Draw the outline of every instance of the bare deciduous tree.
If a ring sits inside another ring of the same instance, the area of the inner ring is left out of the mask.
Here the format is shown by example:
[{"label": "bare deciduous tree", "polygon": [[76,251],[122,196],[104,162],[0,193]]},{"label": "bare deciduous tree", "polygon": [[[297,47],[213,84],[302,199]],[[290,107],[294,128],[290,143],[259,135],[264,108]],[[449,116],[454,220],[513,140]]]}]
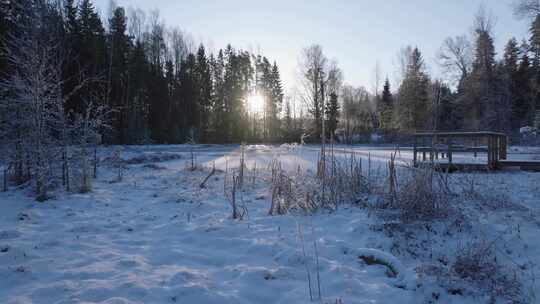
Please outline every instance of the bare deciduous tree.
[{"label": "bare deciduous tree", "polygon": [[437,55],[438,63],[442,68],[444,72],[448,74],[448,80],[453,81],[458,81],[467,77],[472,69],[473,56],[472,46],[468,38],[464,35],[461,36],[449,37],[445,39]]},{"label": "bare deciduous tree", "polygon": [[299,64],[304,92],[303,96],[305,104],[313,116],[314,120],[314,128],[313,132],[316,140],[322,137],[322,128],[324,108],[325,88],[324,88],[327,79],[328,59],[324,54],[321,45],[312,45],[312,46],[305,48],[302,52]]},{"label": "bare deciduous tree", "polygon": [[394,87],[399,87],[407,72],[409,60],[413,51],[413,47],[409,45],[410,46],[403,47],[400,49],[396,56],[396,62],[394,62],[394,67],[395,65],[396,70],[394,74]]},{"label": "bare deciduous tree", "polygon": [[[69,119],[63,106],[74,94],[95,80],[81,76],[80,83],[75,86],[71,92],[62,92],[62,63],[66,61],[65,54],[60,48],[59,37],[44,32],[44,8],[37,6],[28,10],[28,17],[32,22],[21,24],[17,35],[9,35],[0,53],[6,60],[10,68],[10,74],[0,81],[0,91],[7,92],[4,98],[0,98],[0,107],[2,114],[0,118],[0,129],[6,136],[2,136],[0,144],[5,147],[8,161],[13,169],[15,181],[19,183],[30,181],[34,186],[38,201],[47,199],[49,190],[55,185],[59,177],[58,171],[61,166],[63,181],[66,182],[67,160],[71,147],[82,144],[81,139],[88,143],[88,137],[100,131],[104,125],[105,116],[94,114],[103,112],[101,107],[88,106],[86,116],[80,119]],[[90,171],[86,166],[86,172]]]},{"label": "bare deciduous tree", "polygon": [[377,61],[373,69],[372,82],[372,93],[376,96],[378,96],[382,81],[383,81],[381,67],[379,61]]},{"label": "bare deciduous tree", "polygon": [[[12,135],[12,141],[8,144],[13,150],[12,162],[16,168],[15,172],[17,180],[22,181],[23,167],[26,166],[27,171],[35,183],[36,192],[39,199],[46,199],[51,167],[51,159],[55,157],[58,144],[56,138],[51,136],[51,133],[56,132],[62,127],[59,122],[63,121],[63,103],[61,91],[61,65],[59,59],[59,48],[55,44],[39,40],[39,28],[35,24],[18,37],[9,37],[5,47],[2,52],[13,70],[11,74],[0,85],[2,89],[11,93],[0,101],[2,110],[6,116],[4,129]],[[28,159],[24,159],[24,154]]]},{"label": "bare deciduous tree", "polygon": [[477,35],[480,33],[488,33],[491,35],[493,29],[496,24],[497,20],[492,11],[487,9],[484,5],[481,5],[478,10],[475,16],[474,21],[474,26],[475,34]]},{"label": "bare deciduous tree", "polygon": [[129,18],[128,31],[130,36],[134,38],[135,41],[142,41],[143,37],[142,36],[145,29],[144,29],[146,21],[146,15],[144,11],[140,9],[129,8],[128,12]]}]

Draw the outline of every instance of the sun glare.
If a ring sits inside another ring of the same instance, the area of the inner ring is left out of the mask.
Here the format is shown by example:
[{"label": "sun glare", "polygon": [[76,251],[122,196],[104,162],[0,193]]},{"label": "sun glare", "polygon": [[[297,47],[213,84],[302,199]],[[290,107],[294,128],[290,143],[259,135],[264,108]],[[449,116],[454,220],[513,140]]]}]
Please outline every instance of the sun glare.
[{"label": "sun glare", "polygon": [[259,114],[263,112],[264,110],[264,100],[263,96],[257,93],[248,96],[247,102],[248,110],[251,113],[255,114]]}]

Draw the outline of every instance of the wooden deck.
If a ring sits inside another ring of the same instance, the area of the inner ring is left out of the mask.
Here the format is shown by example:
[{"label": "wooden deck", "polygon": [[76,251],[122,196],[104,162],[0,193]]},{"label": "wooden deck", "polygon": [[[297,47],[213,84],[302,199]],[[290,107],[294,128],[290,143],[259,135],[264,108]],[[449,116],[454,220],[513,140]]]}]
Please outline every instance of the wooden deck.
[{"label": "wooden deck", "polygon": [[[502,133],[490,132],[422,132],[415,134],[413,157],[414,166],[418,166],[424,164],[434,164],[436,169],[449,172],[462,171],[485,171],[509,169],[514,168],[526,171],[531,171],[540,172],[540,161],[509,160],[507,150],[508,144],[508,140],[506,135]],[[459,154],[471,154],[477,162],[456,162],[453,158]],[[482,154],[486,157],[483,163],[479,163],[478,154]]]},{"label": "wooden deck", "polygon": [[490,168],[487,164],[473,163],[443,163],[419,162],[416,166],[429,165],[433,165],[434,169],[438,171],[454,173],[452,172],[487,172],[495,170],[510,170],[514,169],[523,171],[534,172],[540,172],[540,161],[523,161],[501,160],[498,164],[496,168]]},{"label": "wooden deck", "polygon": [[540,161],[524,161],[506,160],[502,160],[498,162],[499,169],[510,169],[514,168],[519,169],[523,171],[540,172]]}]

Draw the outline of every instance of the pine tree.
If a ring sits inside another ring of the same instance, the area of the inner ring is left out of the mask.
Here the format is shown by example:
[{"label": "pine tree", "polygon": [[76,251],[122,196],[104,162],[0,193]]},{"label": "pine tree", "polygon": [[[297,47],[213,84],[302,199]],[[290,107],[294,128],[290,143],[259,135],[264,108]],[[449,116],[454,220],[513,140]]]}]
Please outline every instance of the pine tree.
[{"label": "pine tree", "polygon": [[452,131],[459,130],[461,125],[461,117],[462,115],[458,106],[456,102],[456,94],[452,93],[451,89],[445,84],[440,84],[436,82],[435,85],[439,88],[438,97],[439,102],[437,112],[438,117],[437,120],[438,121],[436,129],[442,131]]},{"label": "pine tree", "polygon": [[399,100],[398,123],[402,130],[410,131],[413,130],[422,130],[427,126],[429,109],[428,94],[429,79],[425,71],[425,66],[423,58],[418,48],[414,48],[410,56],[405,77],[399,89]]},{"label": "pine tree", "polygon": [[521,54],[521,58],[517,72],[515,82],[516,85],[515,90],[518,94],[517,101],[514,108],[515,110],[514,115],[519,117],[520,124],[519,127],[528,126],[532,126],[534,123],[534,111],[535,107],[534,100],[534,95],[532,77],[532,70],[528,52],[522,50],[528,50],[522,48]]},{"label": "pine tree", "polygon": [[476,30],[475,57],[473,63],[473,70],[467,82],[461,106],[470,109],[465,112],[464,122],[466,128],[476,130],[485,129],[489,130],[493,129],[496,122],[499,110],[496,105],[495,65],[495,49],[493,39],[490,32],[490,28],[486,26],[479,26]]},{"label": "pine tree", "polygon": [[380,100],[380,104],[378,108],[379,112],[381,128],[386,132],[390,131],[392,129],[393,107],[394,107],[393,96],[391,92],[390,79],[386,78],[383,88],[382,94]]},{"label": "pine tree", "polygon": [[[533,107],[533,111],[535,117],[540,117],[540,14],[536,16],[536,17],[532,23],[530,31],[530,50],[532,53],[532,78],[533,102],[532,100]],[[540,124],[540,121],[536,121],[535,124]]]},{"label": "pine tree", "polygon": [[201,44],[197,52],[196,75],[196,84],[198,91],[197,101],[200,113],[199,114],[199,120],[196,126],[202,140],[207,140],[208,136],[208,131],[210,127],[210,117],[212,101],[212,83],[210,65],[206,55],[204,46]]},{"label": "pine tree", "polygon": [[279,118],[279,114],[281,110],[283,102],[283,91],[281,82],[279,69],[276,62],[274,62],[272,67],[270,81],[271,79],[270,87],[271,89],[269,101],[273,105],[271,106],[270,121],[270,137],[272,141],[276,141],[279,134],[280,124]]},{"label": "pine tree", "polygon": [[213,95],[212,110],[212,124],[213,142],[220,143],[224,141],[225,135],[225,108],[224,83],[225,61],[223,50],[219,50],[217,57],[211,64],[212,70],[213,86],[213,90],[212,97]]},{"label": "pine tree", "polygon": [[508,92],[511,104],[511,129],[514,131],[518,131],[525,118],[526,112],[528,110],[526,105],[527,101],[524,98],[520,82],[523,80],[519,72],[521,68],[518,62],[520,50],[516,39],[512,38],[506,45],[503,57],[504,73],[503,75]]},{"label": "pine tree", "polygon": [[[86,77],[99,78],[103,80],[107,64],[105,31],[103,25],[99,16],[90,0],[81,0],[79,7],[78,25],[80,32],[80,42],[78,56],[78,61],[81,67],[80,73]],[[100,94],[106,90],[101,82],[96,81],[91,84],[86,86],[79,99],[75,100],[75,104],[74,108],[77,113],[83,113],[85,108],[85,103],[95,95]]]},{"label": "pine tree", "polygon": [[64,8],[65,24],[66,32],[70,35],[69,39],[76,38],[79,34],[79,26],[77,18],[77,8],[74,0],[65,0]]},{"label": "pine tree", "polygon": [[184,122],[183,127],[184,140],[196,140],[200,119],[200,110],[198,102],[199,94],[200,92],[197,85],[196,69],[197,67],[197,60],[195,54],[189,54],[182,64],[181,70],[179,78],[180,82],[180,93],[181,103],[183,106],[182,112],[184,117],[183,122]]},{"label": "pine tree", "polygon": [[[64,76],[63,93],[66,94],[72,91],[77,86],[81,71],[81,65],[79,60],[81,48],[81,35],[78,17],[78,7],[75,5],[74,0],[66,0],[64,7],[65,28],[66,34],[63,46],[68,54],[67,59],[63,64],[63,72]],[[66,111],[68,112],[81,110],[81,94],[74,94],[70,99],[66,101]]]},{"label": "pine tree", "polygon": [[330,97],[325,109],[327,138],[332,138],[335,134],[338,125],[340,113],[339,112],[340,107],[339,106],[338,97],[337,93],[334,92],[330,94]]},{"label": "pine tree", "polygon": [[530,46],[530,50],[532,53],[532,64],[535,69],[537,69],[540,65],[540,15],[538,15],[533,21],[531,25],[530,32],[530,37],[529,42]]},{"label": "pine tree", "polygon": [[285,103],[284,123],[283,128],[282,136],[286,142],[288,142],[292,141],[293,136],[294,132],[294,126],[292,114],[291,104],[289,98]]},{"label": "pine tree", "polygon": [[137,40],[129,56],[129,62],[128,77],[129,81],[128,92],[128,97],[130,105],[125,111],[127,111],[127,135],[126,141],[129,143],[144,143],[148,142],[150,138],[150,134],[148,122],[149,118],[149,95],[148,80],[150,76],[150,71],[149,64],[146,58],[143,43]]},{"label": "pine tree", "polygon": [[127,144],[127,125],[126,108],[132,105],[128,103],[127,89],[129,80],[128,77],[128,57],[132,43],[126,33],[127,24],[124,10],[121,6],[114,10],[113,15],[109,22],[110,33],[108,39],[109,52],[107,93],[108,105],[112,108],[116,109],[113,125],[117,135],[114,142],[122,144]]}]

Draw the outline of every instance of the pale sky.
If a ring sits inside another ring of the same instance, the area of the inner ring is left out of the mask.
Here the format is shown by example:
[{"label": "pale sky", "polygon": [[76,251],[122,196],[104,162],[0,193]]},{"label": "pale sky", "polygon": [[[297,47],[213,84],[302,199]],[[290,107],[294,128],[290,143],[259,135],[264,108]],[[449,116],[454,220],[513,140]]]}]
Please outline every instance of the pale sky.
[{"label": "pale sky", "polygon": [[[265,1],[245,0],[117,0],[118,5],[126,7],[138,7],[147,11],[157,9],[168,26],[177,26],[192,35],[197,42],[202,42],[211,49],[223,48],[230,42],[234,47],[256,51],[260,49],[264,55],[278,62],[285,87],[295,86],[299,54],[304,47],[317,43],[322,45],[325,53],[329,58],[336,59],[344,72],[346,83],[371,89],[373,81],[373,73],[376,62],[380,63],[383,75],[393,79],[396,68],[396,53],[405,45],[417,45],[422,52],[431,72],[437,74],[438,70],[435,60],[436,53],[445,37],[470,33],[474,16],[482,2],[498,20],[493,31],[499,57],[502,53],[504,45],[512,35],[519,40],[527,37],[528,22],[518,20],[513,16],[511,4],[513,0],[331,0],[269,0]],[[100,11],[106,11],[110,0],[93,0]]]}]

